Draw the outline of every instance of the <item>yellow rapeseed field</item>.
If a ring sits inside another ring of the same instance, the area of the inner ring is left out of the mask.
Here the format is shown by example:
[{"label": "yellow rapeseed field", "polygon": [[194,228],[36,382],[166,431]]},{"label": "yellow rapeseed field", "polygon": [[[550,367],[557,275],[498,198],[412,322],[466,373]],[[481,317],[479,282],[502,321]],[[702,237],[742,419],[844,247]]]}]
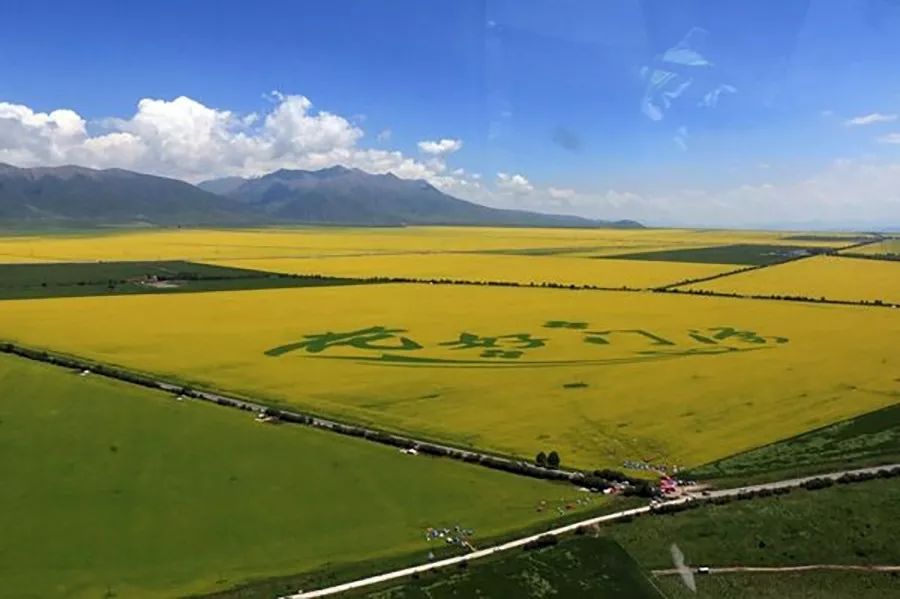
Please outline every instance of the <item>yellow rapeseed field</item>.
[{"label": "yellow rapeseed field", "polygon": [[856,248],[852,248],[849,252],[867,255],[896,254],[900,256],[900,238],[895,238],[893,239],[887,239],[878,243],[866,245]]},{"label": "yellow rapeseed field", "polygon": [[228,260],[246,258],[272,258],[393,253],[419,253],[485,251],[555,248],[567,252],[581,249],[585,255],[606,255],[631,252],[746,243],[783,243],[791,245],[830,245],[816,240],[799,241],[785,240],[791,234],[754,231],[651,229],[554,229],[443,227],[375,228],[296,228],[278,229],[210,230],[142,230],[95,232],[59,235],[22,235],[0,238],[0,263],[31,261],[58,262],[108,260]]},{"label": "yellow rapeseed field", "polygon": [[0,304],[0,337],[250,395],[327,414],[457,443],[530,457],[542,450],[559,450],[564,464],[587,467],[617,466],[627,459],[694,466],[899,401],[900,397],[900,313],[890,309],[640,293],[403,284],[254,291],[5,301]]},{"label": "yellow rapeseed field", "polygon": [[495,281],[527,284],[553,283],[610,287],[651,288],[686,280],[706,277],[734,270],[739,267],[731,265],[605,259],[559,256],[533,256],[486,254],[445,254],[414,254],[346,257],[209,261],[213,264],[293,274],[314,274],[351,277],[401,277],[417,279],[445,279],[475,281]]},{"label": "yellow rapeseed field", "polygon": [[900,262],[825,256],[818,256],[687,286],[686,289],[698,289],[741,294],[783,295],[851,301],[881,301],[889,303],[900,303]]}]

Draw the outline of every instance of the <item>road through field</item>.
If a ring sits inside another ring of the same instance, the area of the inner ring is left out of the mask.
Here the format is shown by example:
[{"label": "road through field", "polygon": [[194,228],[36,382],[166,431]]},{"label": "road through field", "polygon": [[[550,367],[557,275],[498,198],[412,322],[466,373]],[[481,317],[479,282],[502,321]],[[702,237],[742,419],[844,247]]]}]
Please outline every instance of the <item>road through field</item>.
[{"label": "road through field", "polygon": [[846,474],[872,474],[882,470],[889,470],[900,467],[900,463],[891,464],[861,468],[795,478],[721,490],[712,490],[701,493],[693,493],[689,496],[709,498],[732,496],[747,492],[753,492],[763,490],[773,490],[781,488],[789,488],[798,487],[809,481],[817,479],[825,479],[835,481]]},{"label": "road through field", "polygon": [[[520,547],[546,536],[557,536],[572,532],[581,527],[596,525],[651,512],[655,509],[648,505],[588,519],[540,533],[531,535],[468,554],[449,558],[417,566],[410,567],[317,590],[307,591],[298,590],[295,594],[285,596],[280,599],[304,599],[327,596],[395,580],[421,573],[475,560]],[[900,463],[882,466],[840,471],[813,476],[788,479],[761,484],[707,492],[702,498],[737,496],[743,493],[766,489],[770,490],[799,487],[809,481],[816,479],[838,480],[842,475],[871,473],[900,467]],[[665,505],[676,505],[690,502],[702,497],[699,493],[666,502]]]}]

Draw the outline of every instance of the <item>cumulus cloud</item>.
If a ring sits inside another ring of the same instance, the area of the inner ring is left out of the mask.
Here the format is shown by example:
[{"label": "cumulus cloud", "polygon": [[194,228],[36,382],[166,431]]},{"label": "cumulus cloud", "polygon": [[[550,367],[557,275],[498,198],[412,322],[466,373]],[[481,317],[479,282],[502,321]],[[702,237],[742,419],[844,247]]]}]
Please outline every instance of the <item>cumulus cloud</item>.
[{"label": "cumulus cloud", "polygon": [[[97,168],[118,167],[197,182],[204,179],[227,176],[257,176],[280,168],[317,169],[338,165],[353,167],[372,173],[392,173],[401,178],[426,180],[446,193],[485,203],[502,203],[502,198],[513,197],[509,192],[524,193],[532,188],[525,177],[516,174],[502,184],[503,189],[481,182],[481,174],[447,166],[447,157],[462,147],[461,139],[425,140],[418,145],[427,157],[423,161],[391,149],[360,147],[365,132],[348,118],[315,108],[310,100],[303,95],[288,95],[275,91],[264,95],[268,109],[243,115],[209,106],[184,96],[170,100],[149,98],[140,100],[133,115],[127,118],[108,118],[89,123],[75,111],[64,109],[43,113],[22,105],[0,102],[0,161],[23,167],[74,164]],[[390,142],[391,129],[382,129],[375,139],[382,144]]]},{"label": "cumulus cloud", "polygon": [[436,156],[445,156],[461,149],[463,144],[461,140],[457,139],[444,138],[439,140],[425,140],[418,142],[419,149],[424,153]]},{"label": "cumulus cloud", "polygon": [[850,126],[864,126],[879,123],[896,121],[899,115],[895,114],[884,114],[875,112],[865,115],[858,116],[845,121],[845,125]]},{"label": "cumulus cloud", "polygon": [[[99,168],[118,167],[194,181],[221,176],[255,176],[281,168],[319,169],[339,164],[376,173],[392,172],[400,177],[426,179],[449,187],[455,185],[443,172],[447,169],[442,157],[463,145],[458,139],[433,142],[439,151],[430,152],[434,159],[422,162],[397,151],[359,147],[364,131],[348,119],[324,110],[316,110],[306,96],[273,92],[264,96],[271,106],[260,113],[240,114],[212,107],[183,96],[171,100],[150,98],[140,100],[133,115],[127,118],[106,118],[90,124],[74,111],[62,108],[45,114],[22,105],[0,102],[0,161],[22,166],[74,164]],[[379,141],[389,141],[389,129],[378,135]]]},{"label": "cumulus cloud", "polygon": [[534,186],[529,182],[527,178],[520,174],[509,174],[502,172],[497,172],[496,188],[502,192],[517,194],[528,194],[534,191]]},{"label": "cumulus cloud", "polygon": [[81,144],[87,138],[86,121],[73,111],[62,109],[46,113],[35,112],[26,106],[4,103],[0,103],[0,160],[11,162],[29,162],[32,156],[39,156],[46,161],[53,162],[64,160],[66,155]]},{"label": "cumulus cloud", "polygon": [[[339,164],[375,173],[391,172],[402,178],[424,179],[449,194],[493,205],[543,210],[562,210],[596,218],[635,218],[652,224],[768,226],[779,223],[819,223],[876,228],[900,225],[900,163],[840,161],[801,181],[773,181],[765,184],[737,185],[724,190],[646,189],[573,190],[562,186],[544,187],[533,185],[523,173],[499,172],[494,180],[447,164],[447,156],[463,144],[458,139],[423,141],[427,148],[441,148],[420,159],[386,148],[363,147],[364,131],[345,117],[315,108],[310,99],[299,95],[271,94],[265,110],[244,114],[211,107],[186,97],[141,100],[131,117],[90,121],[66,108],[41,113],[23,105],[0,102],[0,161],[22,166],[77,164],[99,168],[119,167],[195,181],[207,178],[232,175],[255,176],[281,168],[319,169]],[[900,132],[882,136],[882,142],[900,144]],[[687,140],[687,129],[672,131]]]}]

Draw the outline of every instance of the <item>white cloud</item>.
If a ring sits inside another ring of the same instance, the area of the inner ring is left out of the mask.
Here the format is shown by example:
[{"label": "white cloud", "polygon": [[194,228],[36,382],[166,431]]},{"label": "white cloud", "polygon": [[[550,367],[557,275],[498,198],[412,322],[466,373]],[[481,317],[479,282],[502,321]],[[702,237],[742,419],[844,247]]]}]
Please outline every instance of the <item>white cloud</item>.
[{"label": "white cloud", "polygon": [[548,187],[547,192],[550,197],[557,200],[565,199],[569,199],[575,196],[576,193],[575,190],[567,188],[559,188],[550,186],[552,187]]},{"label": "white cloud", "polygon": [[517,194],[530,194],[534,189],[533,185],[529,182],[527,178],[520,174],[509,174],[502,172],[497,172],[496,188],[502,192]]},{"label": "white cloud", "polygon": [[900,144],[900,133],[891,133],[885,135],[878,138],[878,142],[879,141],[883,143],[896,144]]},{"label": "white cloud", "polygon": [[[533,185],[524,174],[500,172],[492,183],[481,180],[481,175],[447,165],[447,151],[429,153],[425,161],[391,149],[362,147],[363,130],[338,114],[315,110],[310,100],[301,95],[267,94],[266,110],[245,114],[210,107],[189,98],[141,100],[132,116],[122,119],[102,119],[89,123],[80,114],[66,108],[42,113],[22,105],[0,102],[0,161],[22,166],[77,164],[101,168],[117,167],[192,180],[231,175],[254,176],[280,168],[318,169],[339,164],[375,173],[391,172],[402,178],[423,179],[453,195],[494,205],[542,210],[563,210],[597,218],[633,218],[654,224],[733,226],[764,226],[780,223],[816,222],[852,226],[862,222],[873,228],[900,225],[900,164],[839,160],[817,174],[800,181],[772,181],[766,184],[738,185],[721,191],[664,189],[651,190],[619,189],[591,192],[558,186],[544,188]],[[881,137],[884,143],[900,143],[900,132]],[[444,139],[426,143],[447,147]],[[687,131],[675,131],[686,139]]]},{"label": "white cloud", "polygon": [[86,123],[78,114],[70,110],[55,110],[49,113],[35,112],[25,106],[0,102],[0,161],[17,162],[27,161],[30,156],[39,155],[45,160],[52,162],[63,160],[69,151],[77,147],[87,138]]},{"label": "white cloud", "polygon": [[850,126],[862,126],[885,122],[892,122],[898,119],[898,114],[883,114],[878,112],[855,117],[845,121],[845,125]]},{"label": "white cloud", "polygon": [[[118,167],[194,181],[228,175],[255,176],[281,168],[317,169],[340,164],[377,173],[392,172],[401,177],[439,180],[446,186],[452,185],[445,172],[444,156],[462,145],[457,139],[434,142],[441,149],[430,161],[422,162],[396,151],[359,147],[364,131],[348,119],[326,111],[316,111],[308,98],[300,95],[287,95],[276,91],[263,96],[270,105],[266,110],[242,115],[208,106],[184,96],[170,100],[146,98],[139,101],[135,113],[129,118],[101,119],[94,123],[101,131],[90,135],[85,119],[72,110],[62,109],[47,113],[37,112],[26,106],[0,102],[0,161],[22,166],[73,164],[99,168]],[[390,137],[390,130],[383,130],[377,138],[385,143]]]},{"label": "white cloud", "polygon": [[392,136],[392,129],[387,128],[380,131],[377,135],[376,140],[381,143],[386,142],[391,140]]},{"label": "white cloud", "polygon": [[[147,98],[140,101],[131,117],[99,119],[91,125],[100,131],[90,135],[86,120],[70,109],[41,113],[21,105],[0,102],[0,161],[23,167],[74,164],[98,168],[117,167],[193,181],[225,176],[257,176],[280,168],[319,169],[340,164],[373,173],[391,172],[405,179],[424,179],[446,192],[475,201],[490,203],[512,197],[509,192],[526,193],[532,188],[525,177],[516,174],[496,188],[481,183],[481,174],[448,168],[447,156],[462,147],[460,139],[425,140],[419,145],[428,158],[420,160],[389,149],[359,147],[364,134],[361,128],[339,115],[314,109],[308,97],[272,92],[264,95],[266,110],[242,115],[211,107],[184,96],[169,100]],[[390,140],[390,129],[381,130],[376,139],[384,144]]]},{"label": "white cloud", "polygon": [[438,156],[445,156],[461,149],[463,144],[461,140],[445,138],[438,140],[425,140],[418,142],[418,146],[421,151],[427,154]]}]

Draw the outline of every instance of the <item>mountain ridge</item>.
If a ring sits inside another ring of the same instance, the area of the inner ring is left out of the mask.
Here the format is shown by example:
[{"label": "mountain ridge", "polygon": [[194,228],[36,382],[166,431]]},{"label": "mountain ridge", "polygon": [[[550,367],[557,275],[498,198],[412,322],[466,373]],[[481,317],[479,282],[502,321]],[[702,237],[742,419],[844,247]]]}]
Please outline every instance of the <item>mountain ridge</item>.
[{"label": "mountain ridge", "polygon": [[315,171],[282,169],[251,179],[232,177],[205,181],[196,185],[180,180],[115,168],[100,169],[71,165],[22,168],[0,162],[0,225],[111,225],[134,224],[194,226],[245,226],[290,224],[384,226],[429,225],[600,227],[641,227],[633,221],[606,222],[571,216],[492,208],[450,196],[423,180],[402,179],[392,174],[370,174],[358,169],[337,166]]},{"label": "mountain ridge", "polygon": [[576,216],[538,213],[529,211],[494,208],[463,200],[442,192],[426,181],[400,178],[392,173],[371,174],[359,169],[335,166],[315,171],[282,169],[254,178],[245,178],[241,184],[233,178],[212,180],[199,183],[200,188],[210,190],[227,188],[226,197],[252,205],[268,215],[306,222],[376,225],[496,225],[519,226],[608,227],[641,227],[634,221],[599,221]]}]

